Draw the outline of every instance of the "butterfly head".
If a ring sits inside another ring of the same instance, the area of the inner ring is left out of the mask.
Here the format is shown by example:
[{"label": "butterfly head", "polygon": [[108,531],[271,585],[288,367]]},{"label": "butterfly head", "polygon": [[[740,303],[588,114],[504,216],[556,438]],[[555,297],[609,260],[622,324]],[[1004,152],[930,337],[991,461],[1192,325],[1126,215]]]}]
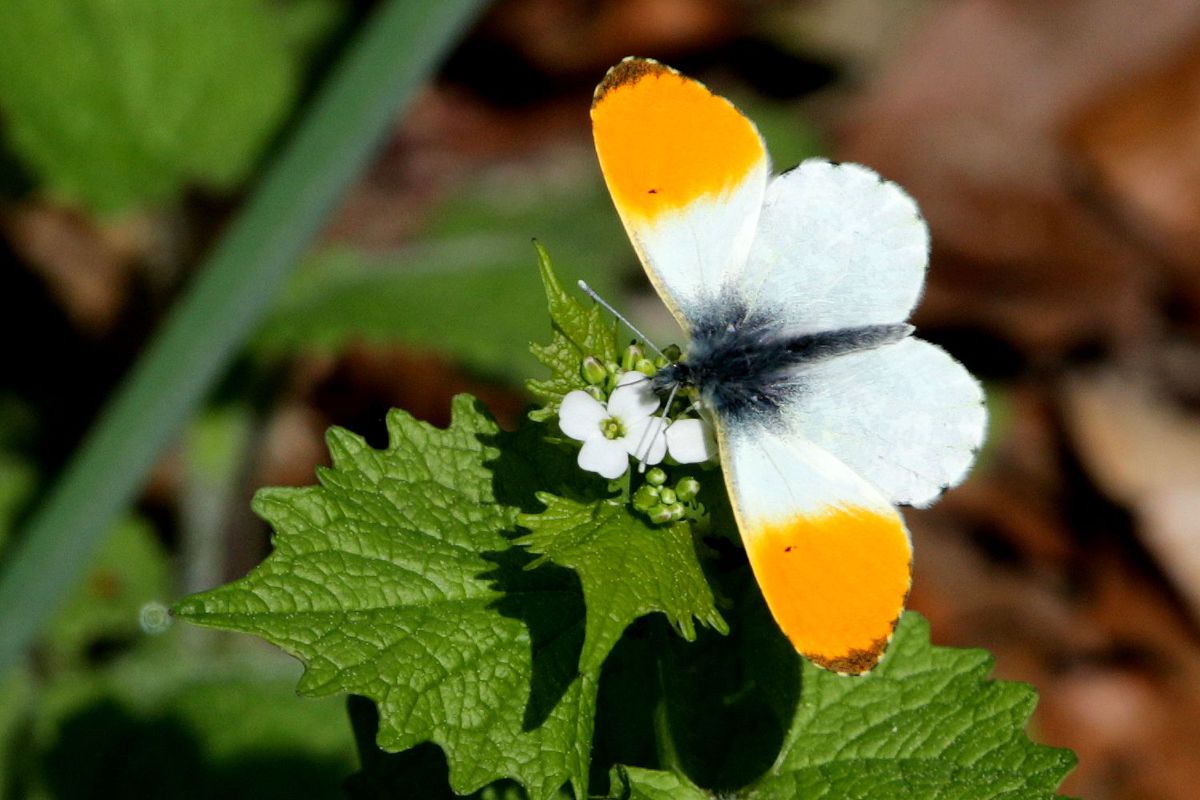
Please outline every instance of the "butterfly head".
[{"label": "butterfly head", "polygon": [[658,369],[651,379],[651,386],[655,393],[664,397],[683,389],[695,387],[695,376],[691,367],[687,362],[680,360],[675,360]]}]

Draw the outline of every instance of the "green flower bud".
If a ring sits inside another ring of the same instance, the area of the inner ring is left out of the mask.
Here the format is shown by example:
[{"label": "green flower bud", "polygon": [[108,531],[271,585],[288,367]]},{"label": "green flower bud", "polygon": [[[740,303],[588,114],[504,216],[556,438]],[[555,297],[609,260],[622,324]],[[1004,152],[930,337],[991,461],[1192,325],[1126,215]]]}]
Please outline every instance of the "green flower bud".
[{"label": "green flower bud", "polygon": [[583,390],[599,402],[605,402],[607,399],[607,395],[601,386],[588,386]]},{"label": "green flower bud", "polygon": [[672,513],[669,507],[661,504],[657,504],[650,509],[647,513],[650,521],[655,524],[662,524],[672,520]]},{"label": "green flower bud", "polygon": [[653,467],[646,472],[645,477],[646,482],[653,486],[658,487],[663,485],[667,478],[665,471],[657,467]]},{"label": "green flower bud", "polygon": [[610,393],[615,390],[621,369],[618,363],[614,362],[607,362],[605,366],[607,373],[607,378],[604,384],[606,392]]},{"label": "green flower bud", "polygon": [[669,515],[669,519],[672,521],[677,521],[683,518],[686,512],[685,508],[681,503],[676,503],[671,505],[667,506],[667,511]]},{"label": "green flower bud", "polygon": [[628,371],[635,369],[636,364],[645,357],[643,349],[637,343],[631,343],[625,350],[622,355],[621,364],[624,370]]},{"label": "green flower bud", "polygon": [[632,501],[634,508],[640,511],[647,512],[657,504],[659,500],[659,489],[648,484],[643,484],[634,494]]},{"label": "green flower bud", "polygon": [[603,383],[608,375],[608,372],[603,363],[598,359],[593,356],[589,356],[583,359],[581,369],[582,376],[587,383],[591,385],[598,385]]},{"label": "green flower bud", "polygon": [[670,488],[664,487],[659,490],[659,498],[663,504],[670,505],[676,503],[677,499],[676,492]]},{"label": "green flower bud", "polygon": [[657,368],[653,362],[646,358],[642,358],[636,362],[634,369],[644,374],[649,377],[653,377],[657,370]]},{"label": "green flower bud", "polygon": [[695,499],[700,491],[701,485],[697,479],[689,476],[680,479],[675,486],[675,494],[679,501],[686,503]]},{"label": "green flower bud", "polygon": [[678,345],[672,344],[666,347],[663,352],[667,359],[672,362],[679,361],[682,356],[682,352]]}]

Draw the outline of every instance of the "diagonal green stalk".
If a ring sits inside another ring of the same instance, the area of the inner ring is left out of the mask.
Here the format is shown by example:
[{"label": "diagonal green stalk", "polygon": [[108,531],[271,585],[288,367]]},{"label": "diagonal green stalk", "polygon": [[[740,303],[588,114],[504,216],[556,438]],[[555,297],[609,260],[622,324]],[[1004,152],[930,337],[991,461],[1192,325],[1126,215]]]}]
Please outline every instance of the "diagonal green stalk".
[{"label": "diagonal green stalk", "polygon": [[352,179],[361,171],[399,113],[431,73],[439,59],[481,9],[484,0],[389,0],[370,19],[312,103],[298,128],[250,200],[199,271],[192,284],[106,408],[14,546],[0,576],[0,674],[22,654],[77,581],[103,535],[140,489],[150,468],[260,321],[293,265],[316,234]]}]

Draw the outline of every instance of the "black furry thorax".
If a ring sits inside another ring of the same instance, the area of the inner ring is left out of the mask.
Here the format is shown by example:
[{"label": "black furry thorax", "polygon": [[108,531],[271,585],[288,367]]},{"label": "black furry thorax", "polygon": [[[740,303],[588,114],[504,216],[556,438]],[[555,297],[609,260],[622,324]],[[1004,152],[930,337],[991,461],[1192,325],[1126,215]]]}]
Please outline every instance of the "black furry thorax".
[{"label": "black furry thorax", "polygon": [[743,309],[731,304],[723,304],[724,313],[699,321],[694,327],[686,359],[669,364],[658,371],[653,379],[653,389],[663,396],[676,388],[695,388],[704,405],[723,419],[776,416],[784,405],[804,390],[803,365],[849,353],[874,348],[902,340],[912,332],[912,326],[903,323],[865,326],[797,335],[782,334],[770,320],[750,318]]}]

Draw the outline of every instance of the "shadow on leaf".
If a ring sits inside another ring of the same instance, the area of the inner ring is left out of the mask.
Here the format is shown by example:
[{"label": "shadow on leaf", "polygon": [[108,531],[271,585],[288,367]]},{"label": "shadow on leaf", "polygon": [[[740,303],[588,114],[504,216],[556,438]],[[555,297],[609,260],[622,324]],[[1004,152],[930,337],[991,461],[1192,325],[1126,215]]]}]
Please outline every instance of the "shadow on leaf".
[{"label": "shadow on leaf", "polygon": [[585,607],[579,579],[573,571],[550,564],[528,569],[534,558],[523,549],[515,546],[507,550],[483,553],[483,558],[495,564],[496,568],[478,576],[492,582],[494,588],[505,595],[492,606],[503,616],[518,620],[525,625],[530,634],[532,671],[529,698],[523,720],[523,730],[539,728],[562,699],[579,673],[578,668],[584,640]]},{"label": "shadow on leaf", "polygon": [[481,442],[500,451],[497,457],[485,463],[493,472],[493,491],[497,502],[517,508],[523,513],[536,513],[543,510],[543,506],[536,496],[537,492],[549,492],[558,496],[584,502],[599,500],[610,496],[607,482],[579,467],[576,462],[577,450],[569,445],[553,441],[550,437],[562,437],[555,426],[525,419],[516,431],[479,435]]},{"label": "shadow on leaf", "polygon": [[722,595],[734,601],[728,637],[703,628],[692,644],[665,634],[664,672],[673,678],[663,686],[671,732],[683,770],[698,785],[718,790],[733,790],[747,785],[769,768],[777,756],[801,695],[801,660],[773,621],[740,550],[727,539],[708,539],[721,557],[708,563],[710,580]]},{"label": "shadow on leaf", "polygon": [[[361,766],[359,771],[346,780],[344,787],[347,796],[356,800],[458,800],[461,796],[454,793],[449,785],[449,771],[444,753],[437,745],[427,742],[398,753],[386,753],[375,745],[379,720],[377,708],[371,700],[350,694],[347,699],[347,709],[353,728]],[[528,797],[517,783],[503,779],[467,796],[479,800],[524,800]]]}]

